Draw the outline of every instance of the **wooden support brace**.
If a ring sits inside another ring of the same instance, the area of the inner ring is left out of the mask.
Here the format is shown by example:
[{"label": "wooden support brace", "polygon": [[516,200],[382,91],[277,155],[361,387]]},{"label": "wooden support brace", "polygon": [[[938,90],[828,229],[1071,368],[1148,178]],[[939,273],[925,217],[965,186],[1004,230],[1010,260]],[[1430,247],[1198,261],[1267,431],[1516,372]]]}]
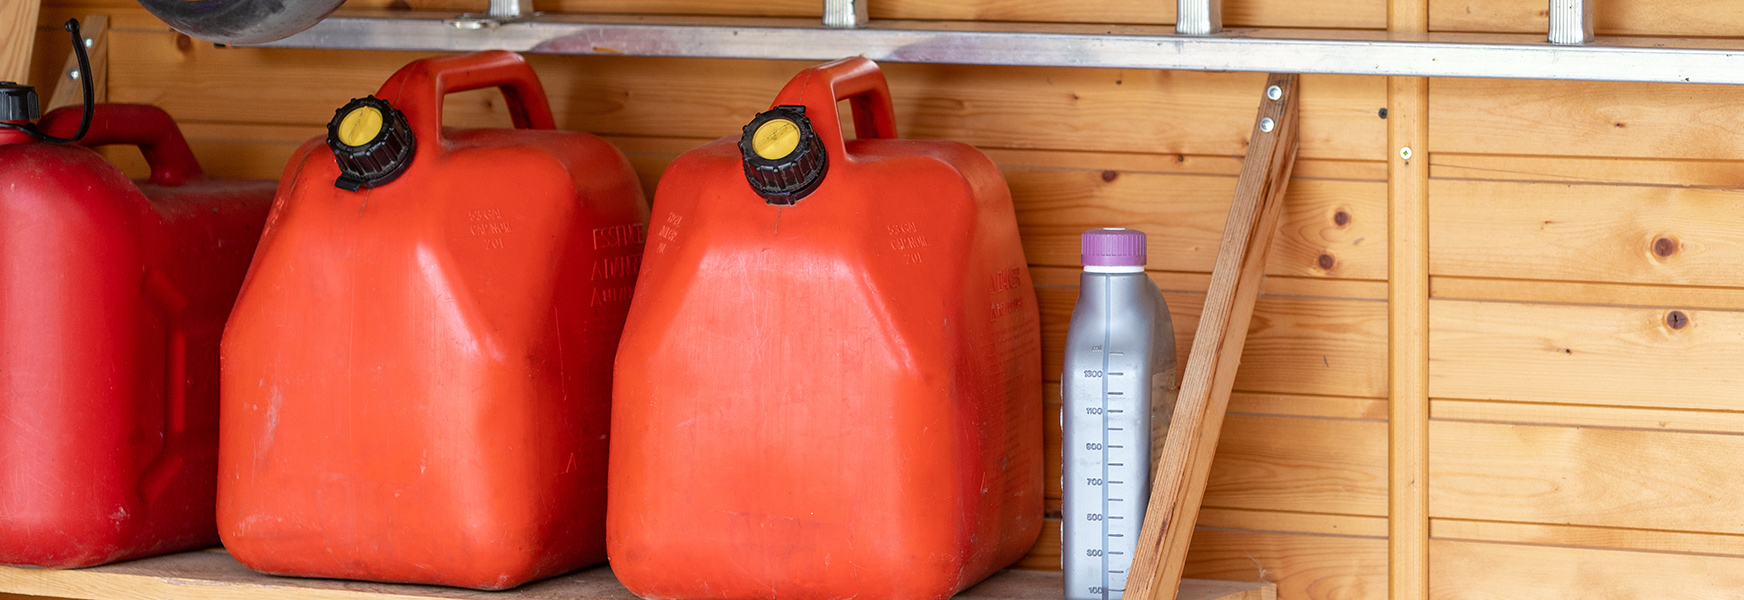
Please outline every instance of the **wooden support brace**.
[{"label": "wooden support brace", "polygon": [[0,81],[28,83],[40,8],[40,0],[0,0]]},{"label": "wooden support brace", "polygon": [[[104,15],[89,15],[81,19],[81,33],[90,43],[87,50],[93,81],[93,102],[100,103],[107,102],[107,47],[108,17]],[[68,106],[82,105],[82,84],[71,75],[79,69],[76,57],[70,48],[67,59],[60,73],[52,97],[42,108],[44,114],[53,109]]]},{"label": "wooden support brace", "polygon": [[1176,600],[1190,544],[1255,303],[1262,283],[1267,255],[1280,220],[1283,200],[1297,152],[1298,75],[1272,74],[1263,95],[1213,271],[1209,289],[1154,483],[1130,576],[1123,596],[1125,600]]}]

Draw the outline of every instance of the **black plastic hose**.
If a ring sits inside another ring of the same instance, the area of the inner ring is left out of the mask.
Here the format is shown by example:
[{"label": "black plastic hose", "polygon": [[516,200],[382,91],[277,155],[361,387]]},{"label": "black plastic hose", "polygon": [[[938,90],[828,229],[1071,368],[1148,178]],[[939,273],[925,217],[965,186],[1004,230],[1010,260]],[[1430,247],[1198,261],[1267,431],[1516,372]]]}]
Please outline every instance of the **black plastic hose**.
[{"label": "black plastic hose", "polygon": [[285,38],[310,28],[342,5],[345,0],[138,0],[146,9],[176,30],[198,39],[214,43],[240,45],[265,43]]}]

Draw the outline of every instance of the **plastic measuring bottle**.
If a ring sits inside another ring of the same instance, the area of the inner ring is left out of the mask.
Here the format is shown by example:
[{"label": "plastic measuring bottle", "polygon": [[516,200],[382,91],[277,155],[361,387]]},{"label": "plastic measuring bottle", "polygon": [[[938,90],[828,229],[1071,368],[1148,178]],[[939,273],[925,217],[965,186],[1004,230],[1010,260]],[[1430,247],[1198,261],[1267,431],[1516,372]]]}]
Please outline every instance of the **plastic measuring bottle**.
[{"label": "plastic measuring bottle", "polygon": [[1144,517],[1154,467],[1153,456],[1159,455],[1178,392],[1176,345],[1168,310],[1161,292],[1144,272],[1146,242],[1144,233],[1115,227],[1089,231],[1082,235],[1083,274],[1067,337],[1062,384],[1063,473],[1062,546],[1065,594],[1066,600],[1112,600],[1122,598]]}]

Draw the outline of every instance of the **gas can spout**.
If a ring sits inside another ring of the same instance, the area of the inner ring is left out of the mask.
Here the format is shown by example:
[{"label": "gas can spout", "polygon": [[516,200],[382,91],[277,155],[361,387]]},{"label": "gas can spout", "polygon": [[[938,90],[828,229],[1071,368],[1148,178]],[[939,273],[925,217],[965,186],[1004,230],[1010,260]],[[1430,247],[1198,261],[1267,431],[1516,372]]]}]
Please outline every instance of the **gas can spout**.
[{"label": "gas can spout", "polygon": [[92,122],[94,107],[94,91],[88,55],[79,23],[76,19],[69,19],[63,26],[71,36],[75,54],[79,67],[78,80],[82,83],[83,99],[83,115],[77,132],[70,138],[60,138],[41,131],[31,122],[41,117],[39,97],[33,87],[12,82],[0,82],[0,129],[9,129],[23,133],[40,141],[55,143],[75,143],[84,138]]}]

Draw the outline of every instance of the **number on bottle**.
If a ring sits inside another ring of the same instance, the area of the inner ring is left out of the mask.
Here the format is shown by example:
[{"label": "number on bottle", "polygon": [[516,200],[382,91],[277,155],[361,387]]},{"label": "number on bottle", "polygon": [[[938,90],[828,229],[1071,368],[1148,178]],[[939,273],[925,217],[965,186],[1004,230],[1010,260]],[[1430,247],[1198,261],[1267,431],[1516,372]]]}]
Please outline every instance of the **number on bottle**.
[{"label": "number on bottle", "polygon": [[1103,372],[1099,370],[1084,370],[1083,373],[1084,376],[1090,378],[1099,378],[1103,376]]},{"label": "number on bottle", "polygon": [[1093,522],[1102,521],[1104,517],[1101,513],[1086,513],[1086,519]]},{"label": "number on bottle", "polygon": [[1095,486],[1099,486],[1103,485],[1103,479],[1099,478],[1087,478],[1086,480],[1088,485]]},{"label": "number on bottle", "polygon": [[1086,407],[1086,413],[1090,415],[1099,415],[1103,414],[1104,409],[1100,407]]},{"label": "number on bottle", "polygon": [[1090,557],[1100,557],[1103,553],[1103,549],[1086,549],[1086,555]]},{"label": "number on bottle", "polygon": [[1085,445],[1087,450],[1099,450],[1103,449],[1103,444],[1099,443],[1086,443]]}]

